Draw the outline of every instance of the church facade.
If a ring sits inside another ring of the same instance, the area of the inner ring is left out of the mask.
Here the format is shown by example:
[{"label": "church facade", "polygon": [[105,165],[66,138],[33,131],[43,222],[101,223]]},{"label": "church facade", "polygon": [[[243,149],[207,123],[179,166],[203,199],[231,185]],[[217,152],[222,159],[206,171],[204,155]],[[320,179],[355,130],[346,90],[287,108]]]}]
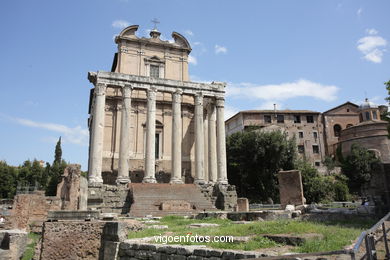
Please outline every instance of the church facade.
[{"label": "church facade", "polygon": [[138,37],[136,33],[138,25],[126,27],[115,39],[119,51],[115,54],[111,72],[89,72],[88,79],[95,86],[91,91],[89,110],[90,150],[89,151],[89,183],[104,183],[108,184],[133,182],[154,183],[218,183],[227,184],[224,109],[225,83],[215,82],[208,84],[189,81],[188,68],[188,58],[192,48],[185,38],[177,32],[172,33],[173,41],[160,40],[160,32],[155,29],[150,32],[150,38]]}]

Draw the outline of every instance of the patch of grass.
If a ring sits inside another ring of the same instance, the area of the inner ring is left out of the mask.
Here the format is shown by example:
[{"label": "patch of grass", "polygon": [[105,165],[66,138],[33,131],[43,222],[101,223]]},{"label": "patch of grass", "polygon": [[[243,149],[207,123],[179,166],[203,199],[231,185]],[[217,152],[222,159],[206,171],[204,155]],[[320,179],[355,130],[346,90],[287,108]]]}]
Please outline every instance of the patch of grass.
[{"label": "patch of grass", "polygon": [[37,243],[41,236],[39,234],[33,233],[29,233],[28,236],[28,244],[24,253],[22,257],[22,260],[30,260],[32,259],[34,255],[35,247]]},{"label": "patch of grass", "polygon": [[[364,230],[372,226],[375,222],[370,220],[364,221],[338,222],[334,221],[321,223],[308,221],[286,220],[280,220],[259,222],[255,222],[247,224],[233,224],[232,221],[224,219],[214,219],[212,218],[199,220],[187,219],[177,216],[168,216],[161,219],[159,225],[166,225],[170,228],[161,230],[151,229],[146,229],[136,232],[130,232],[128,238],[135,238],[170,235],[175,236],[184,236],[190,233],[193,236],[197,235],[214,237],[215,236],[253,236],[253,238],[247,242],[243,243],[203,243],[212,248],[250,250],[282,246],[282,245],[261,236],[267,234],[288,234],[293,235],[309,233],[321,234],[323,239],[308,239],[303,245],[296,247],[294,251],[303,253],[338,250],[342,249],[343,247],[351,244],[360,234]],[[195,223],[215,223],[221,225],[218,227],[196,228],[188,228],[187,225]],[[196,244],[188,242],[183,244]]]}]

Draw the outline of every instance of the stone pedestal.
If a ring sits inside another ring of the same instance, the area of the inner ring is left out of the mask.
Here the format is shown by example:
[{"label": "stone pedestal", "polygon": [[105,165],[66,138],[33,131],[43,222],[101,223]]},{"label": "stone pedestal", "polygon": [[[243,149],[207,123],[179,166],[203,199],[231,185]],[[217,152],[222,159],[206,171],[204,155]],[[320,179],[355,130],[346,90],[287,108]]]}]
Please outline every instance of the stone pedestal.
[{"label": "stone pedestal", "polygon": [[242,212],[248,212],[249,210],[249,202],[247,198],[237,198],[237,211]]}]

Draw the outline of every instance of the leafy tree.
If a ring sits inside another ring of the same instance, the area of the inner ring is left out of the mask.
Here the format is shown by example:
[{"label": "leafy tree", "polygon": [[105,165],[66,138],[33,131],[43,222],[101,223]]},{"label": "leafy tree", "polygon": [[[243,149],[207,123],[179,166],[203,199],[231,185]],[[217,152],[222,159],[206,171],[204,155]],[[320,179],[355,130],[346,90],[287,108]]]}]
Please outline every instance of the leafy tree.
[{"label": "leafy tree", "polygon": [[248,198],[252,201],[266,201],[270,198],[274,201],[279,201],[279,193],[277,185],[277,174],[280,169],[289,170],[293,168],[296,156],[295,139],[288,139],[286,135],[279,131],[268,132],[256,131],[246,131],[233,134],[227,138],[227,150],[228,172],[229,180],[232,184],[236,185],[239,196],[243,196]]},{"label": "leafy tree", "polygon": [[6,198],[11,198],[15,195],[16,191],[17,174],[17,170],[16,167],[10,166],[4,161],[0,161],[0,197],[1,199]]},{"label": "leafy tree", "polygon": [[360,145],[355,143],[351,147],[351,153],[347,156],[342,164],[342,172],[349,178],[348,185],[350,190],[359,194],[361,193],[361,189],[363,185],[371,180],[371,175],[373,164],[379,162],[379,161],[373,153],[369,151],[365,148]]},{"label": "leafy tree", "polygon": [[[390,112],[386,111],[381,111],[381,116],[380,114],[381,120],[386,121],[389,123],[387,127],[388,133],[388,138],[390,138]],[[388,97],[385,98],[385,99],[390,105],[390,80],[384,83],[388,92]]]}]

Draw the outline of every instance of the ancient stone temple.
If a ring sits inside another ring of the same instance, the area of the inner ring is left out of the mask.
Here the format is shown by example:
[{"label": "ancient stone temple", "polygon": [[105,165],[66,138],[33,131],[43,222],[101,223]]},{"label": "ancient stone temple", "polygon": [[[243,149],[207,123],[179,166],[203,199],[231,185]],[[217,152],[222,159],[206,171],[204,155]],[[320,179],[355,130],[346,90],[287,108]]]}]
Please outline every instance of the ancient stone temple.
[{"label": "ancient stone temple", "polygon": [[191,48],[189,43],[180,33],[172,32],[172,41],[161,40],[159,31],[155,29],[150,32],[150,38],[136,36],[138,25],[126,27],[115,39],[119,49],[114,58],[111,72],[89,72],[88,79],[95,87],[91,90],[89,112],[90,147],[89,152],[89,186],[98,186],[102,184],[153,183],[178,185],[185,184],[197,184],[198,187],[227,185],[225,134],[224,121],[224,105],[225,83],[214,82],[209,84],[189,81],[188,70],[188,59]]}]

